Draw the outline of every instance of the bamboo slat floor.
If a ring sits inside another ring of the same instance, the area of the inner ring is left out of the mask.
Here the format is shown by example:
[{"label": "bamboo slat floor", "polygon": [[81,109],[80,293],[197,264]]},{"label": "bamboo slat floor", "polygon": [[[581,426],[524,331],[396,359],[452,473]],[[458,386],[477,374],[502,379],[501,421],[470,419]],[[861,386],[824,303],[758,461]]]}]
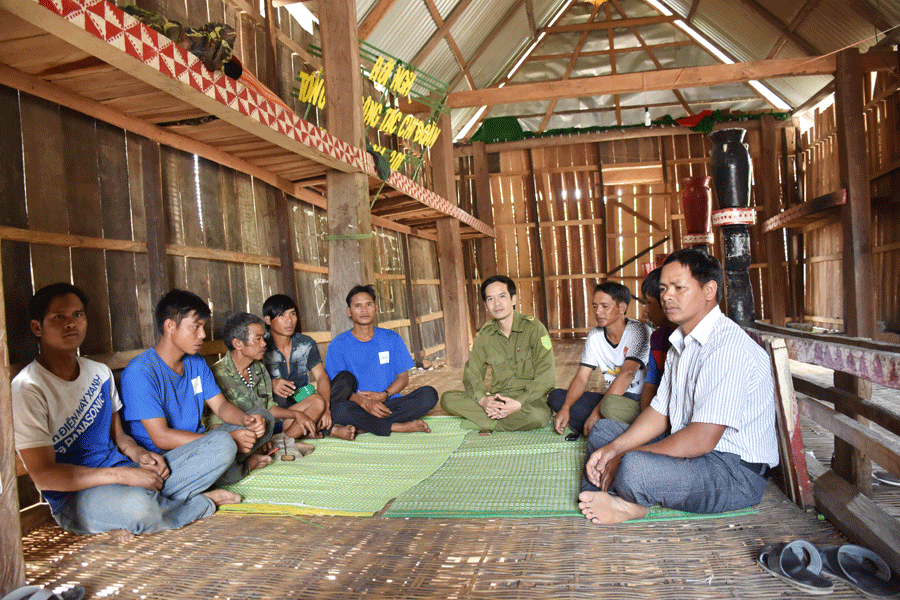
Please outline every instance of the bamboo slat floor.
[{"label": "bamboo slat floor", "polygon": [[[110,597],[154,599],[223,598],[241,599],[350,598],[647,598],[656,599],[713,598],[770,599],[808,596],[762,571],[756,564],[757,552],[767,543],[803,538],[818,545],[843,543],[844,538],[815,512],[795,507],[772,482],[756,514],[734,518],[597,527],[578,517],[519,519],[401,519],[333,517],[284,517],[220,513],[179,530],[141,536],[121,547],[105,535],[79,536],[63,532],[54,525],[45,525],[24,538],[27,581],[53,588],[76,583],[86,586],[90,598]],[[434,385],[440,392],[458,386],[461,369],[442,368],[413,375],[411,386]],[[577,365],[581,341],[556,343],[559,385],[566,386]],[[864,597],[841,583],[835,583],[834,599]]]}]

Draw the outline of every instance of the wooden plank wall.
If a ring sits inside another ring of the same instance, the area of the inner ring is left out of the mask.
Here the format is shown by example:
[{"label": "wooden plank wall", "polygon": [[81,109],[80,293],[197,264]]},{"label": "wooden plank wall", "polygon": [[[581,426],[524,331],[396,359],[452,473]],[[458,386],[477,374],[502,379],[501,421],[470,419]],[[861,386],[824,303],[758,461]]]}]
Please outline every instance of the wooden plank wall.
[{"label": "wooden plank wall", "polygon": [[869,172],[871,178],[872,216],[873,271],[875,275],[875,301],[876,321],[884,332],[892,335],[891,341],[897,341],[900,333],[900,227],[896,224],[900,210],[900,118],[900,78],[886,74],[868,74],[868,84],[866,88],[866,118],[868,138]]},{"label": "wooden plank wall", "polygon": [[[621,283],[630,289],[632,295],[641,298],[640,287],[644,277],[642,265],[647,262],[654,262],[658,256],[670,253],[673,248],[671,239],[635,260],[630,259],[670,236],[670,191],[666,185],[662,157],[663,148],[666,143],[678,149],[669,148],[670,156],[689,156],[690,146],[685,144],[688,136],[662,138],[645,138],[600,142],[600,157],[603,167],[603,179],[606,202],[606,230],[607,262],[605,269],[609,280]],[[626,315],[630,318],[640,319],[641,304],[633,300]],[[630,260],[629,265],[616,269]]]},{"label": "wooden plank wall", "polygon": [[[557,337],[583,336],[595,324],[590,307],[593,287],[606,279],[622,282],[639,298],[644,264],[681,247],[684,217],[681,206],[681,178],[710,174],[710,140],[700,133],[551,146],[491,153],[488,146],[498,272],[510,275],[519,285],[521,311],[541,318],[546,305],[548,330]],[[750,228],[752,251],[751,277],[757,318],[767,319],[767,256],[760,225],[766,216],[762,206],[757,206],[759,224]],[[459,164],[460,196],[474,193],[471,159],[462,157]],[[752,160],[758,163],[760,154],[759,128],[752,123],[739,123],[749,131],[746,137]],[[778,136],[779,156],[787,140],[793,140],[796,131],[790,126],[785,136]],[[716,241],[711,250],[718,258],[722,258],[721,231],[715,230]],[[630,318],[640,318],[640,304],[634,301],[627,312]],[[797,169],[793,162],[779,160],[779,175],[786,165],[790,175]],[[473,244],[466,253],[469,268],[474,271]],[[754,182],[750,205],[759,205]],[[537,203],[531,196],[533,168]],[[539,250],[543,251],[543,285]],[[477,279],[470,280],[474,294]],[[602,180],[597,167],[602,164]]]},{"label": "wooden plank wall", "polygon": [[[900,80],[895,73],[868,73],[864,88],[868,167],[871,181],[873,268],[875,279],[873,283],[874,304],[880,337],[896,342],[900,333],[900,230],[897,226],[897,216],[900,205],[900,143],[898,139],[898,113],[900,109]],[[808,225],[803,230],[806,253],[804,264],[806,270],[805,307],[804,321],[814,325],[843,331],[842,254],[842,229],[836,213]],[[839,190],[834,105],[814,113],[814,126],[801,136],[798,152],[803,196],[809,199]]]},{"label": "wooden plank wall", "polygon": [[[805,226],[803,230],[805,251],[804,266],[806,276],[803,322],[828,329],[843,330],[842,255],[842,231],[838,214],[831,214]],[[821,111],[814,112],[814,126],[801,135],[800,160],[802,197],[808,200],[836,191],[840,188],[838,164],[835,113],[833,104]]]}]

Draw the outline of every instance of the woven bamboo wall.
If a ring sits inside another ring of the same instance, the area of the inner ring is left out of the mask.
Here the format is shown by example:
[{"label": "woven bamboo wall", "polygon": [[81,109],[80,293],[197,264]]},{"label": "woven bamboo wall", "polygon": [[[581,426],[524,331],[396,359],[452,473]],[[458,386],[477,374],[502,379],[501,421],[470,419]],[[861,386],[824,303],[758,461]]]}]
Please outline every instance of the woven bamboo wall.
[{"label": "woven bamboo wall", "polygon": [[[160,145],[53,104],[6,88],[0,88],[0,161],[0,252],[11,363],[21,367],[35,356],[37,347],[26,318],[27,300],[38,287],[58,281],[70,281],[85,290],[90,298],[88,335],[81,351],[88,355],[123,353],[148,347],[155,343],[150,285],[151,268],[164,273],[173,286],[193,291],[209,302],[212,312],[207,339],[218,340],[225,318],[235,310],[260,314],[264,298],[283,291],[275,189],[266,183],[198,157]],[[407,234],[377,229],[380,320],[397,329],[409,343],[409,318],[423,319],[423,340],[433,354],[444,350],[435,243],[416,239],[412,271],[422,272],[412,290],[417,313],[411,317],[405,284],[408,270],[403,263]],[[328,272],[326,211],[290,196],[287,201],[294,241],[292,251],[298,290],[287,290],[299,303],[301,329],[323,345],[330,340],[330,308],[345,319],[343,307],[329,307],[325,301]],[[147,243],[148,223],[165,230],[166,256],[164,264],[148,264]],[[158,214],[148,214],[145,198],[162,196]]]}]

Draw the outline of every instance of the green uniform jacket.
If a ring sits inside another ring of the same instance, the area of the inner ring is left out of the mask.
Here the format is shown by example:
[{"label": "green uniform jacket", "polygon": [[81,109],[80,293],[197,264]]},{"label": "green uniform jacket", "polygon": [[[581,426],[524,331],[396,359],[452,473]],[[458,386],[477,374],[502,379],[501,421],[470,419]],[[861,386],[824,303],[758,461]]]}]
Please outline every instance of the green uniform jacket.
[{"label": "green uniform jacket", "polygon": [[[224,357],[214,364],[211,369],[217,383],[226,399],[244,412],[248,412],[253,409],[261,408],[269,410],[276,405],[273,394],[271,377],[261,361],[255,360],[250,364],[253,380],[253,388],[248,387],[239,374],[229,352]],[[203,419],[203,425],[208,429],[222,424],[221,419],[206,407]]]},{"label": "green uniform jacket", "polygon": [[[503,335],[496,321],[492,319],[483,326],[476,336],[471,354],[466,364],[463,379],[466,392],[477,400],[487,395],[499,393],[517,400],[525,406],[544,403],[549,393],[556,385],[555,363],[549,334],[543,324],[532,316],[515,313],[509,339]],[[492,370],[490,393],[486,389],[484,381],[488,365]]]}]

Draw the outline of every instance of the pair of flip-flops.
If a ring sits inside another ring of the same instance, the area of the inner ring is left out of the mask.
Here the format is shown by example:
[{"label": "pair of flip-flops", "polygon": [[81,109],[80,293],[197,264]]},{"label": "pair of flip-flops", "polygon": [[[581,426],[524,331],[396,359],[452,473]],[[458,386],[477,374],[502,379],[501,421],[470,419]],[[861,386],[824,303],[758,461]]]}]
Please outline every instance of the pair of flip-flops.
[{"label": "pair of flip-flops", "polygon": [[85,594],[85,590],[81,585],[76,585],[58,594],[41,587],[31,586],[21,587],[4,596],[2,600],[81,600]]},{"label": "pair of flip-flops", "polygon": [[801,539],[789,543],[775,544],[764,547],[757,560],[761,568],[789,584],[810,594],[823,595],[832,593],[834,589],[833,579],[840,579],[870,598],[900,598],[900,579],[879,555],[865,548],[850,544],[839,546],[817,547]]}]

